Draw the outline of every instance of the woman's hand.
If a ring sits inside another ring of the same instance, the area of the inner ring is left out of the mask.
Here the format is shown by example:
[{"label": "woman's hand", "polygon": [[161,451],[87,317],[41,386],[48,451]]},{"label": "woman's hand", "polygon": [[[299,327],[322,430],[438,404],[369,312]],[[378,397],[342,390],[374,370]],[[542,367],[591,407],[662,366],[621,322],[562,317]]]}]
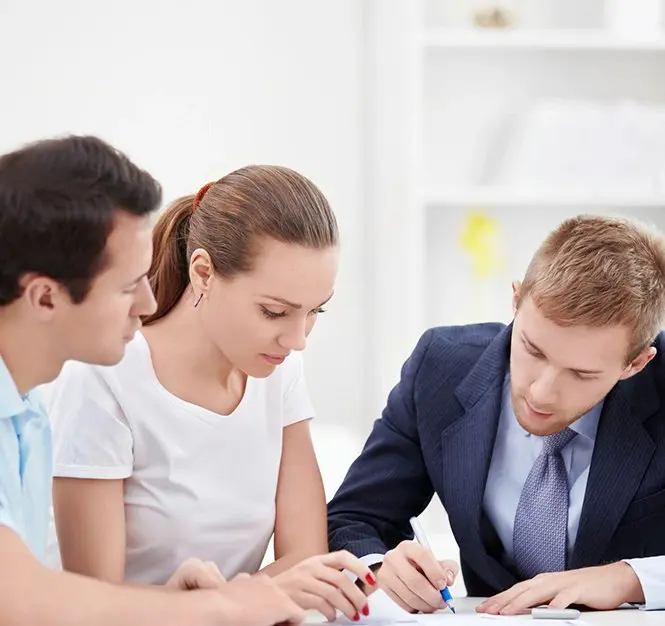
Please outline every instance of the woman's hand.
[{"label": "woman's hand", "polygon": [[342,570],[347,570],[373,587],[376,581],[370,569],[349,552],[342,551],[312,557],[297,564],[286,571],[274,577],[275,582],[303,609],[320,611],[329,621],[335,620],[338,610],[351,620],[359,621],[361,612],[365,616],[370,615],[366,596],[360,589]]},{"label": "woman's hand", "polygon": [[183,590],[204,589],[215,589],[226,583],[226,581],[215,564],[211,561],[205,562],[195,558],[190,558],[183,562],[172,575],[165,585],[166,587]]}]

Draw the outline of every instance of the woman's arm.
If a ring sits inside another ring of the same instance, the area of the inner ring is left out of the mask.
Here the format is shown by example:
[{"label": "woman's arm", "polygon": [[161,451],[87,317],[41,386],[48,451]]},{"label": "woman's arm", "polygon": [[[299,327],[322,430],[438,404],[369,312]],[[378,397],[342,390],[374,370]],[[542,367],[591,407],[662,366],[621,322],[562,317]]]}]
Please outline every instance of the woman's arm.
[{"label": "woman's arm", "polygon": [[[125,573],[126,531],[124,512],[124,480],[56,478],[54,484],[54,506],[59,544],[63,567],[67,571],[114,583],[123,583]],[[181,564],[166,583],[166,587],[183,590],[198,589],[220,589],[226,582],[214,563],[202,561],[196,558],[189,558]],[[132,583],[136,587],[148,587],[148,584]]]},{"label": "woman's arm", "polygon": [[310,434],[309,421],[305,420],[285,427],[283,433],[283,445],[276,500],[276,518],[274,538],[275,562],[264,568],[263,573],[273,576],[285,571],[297,563],[311,556],[328,552],[326,510],[324,489]]},{"label": "woman's arm", "polygon": [[125,567],[126,534],[124,507],[124,481],[120,479],[84,479],[55,477],[53,492],[56,527],[63,568],[68,571],[96,578],[113,583],[120,583],[124,581]]},{"label": "woman's arm", "polygon": [[375,582],[369,569],[351,554],[343,552],[328,554],[325,493],[310,435],[308,421],[302,421],[284,427],[283,445],[276,500],[275,549],[275,562],[264,568],[263,573],[273,576],[275,581],[288,595],[304,609],[317,610],[332,621],[340,610],[347,618],[357,621],[361,614],[368,615],[367,597],[342,570],[347,570],[371,584]]}]

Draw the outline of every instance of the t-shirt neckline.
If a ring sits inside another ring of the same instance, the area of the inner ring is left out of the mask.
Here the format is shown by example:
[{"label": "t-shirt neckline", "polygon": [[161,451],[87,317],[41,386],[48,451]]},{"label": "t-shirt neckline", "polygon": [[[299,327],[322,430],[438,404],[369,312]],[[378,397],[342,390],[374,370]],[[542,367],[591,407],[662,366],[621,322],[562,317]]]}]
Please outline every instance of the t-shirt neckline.
[{"label": "t-shirt neckline", "polygon": [[184,410],[205,421],[212,424],[218,424],[237,419],[245,412],[244,408],[248,403],[254,391],[254,379],[248,375],[243,395],[235,409],[227,415],[216,412],[194,403],[185,400],[168,390],[160,381],[154,368],[150,346],[147,340],[141,331],[137,331],[137,335],[141,346],[141,350],[146,358],[146,364],[148,368],[152,386],[164,397],[170,402],[175,404]]}]

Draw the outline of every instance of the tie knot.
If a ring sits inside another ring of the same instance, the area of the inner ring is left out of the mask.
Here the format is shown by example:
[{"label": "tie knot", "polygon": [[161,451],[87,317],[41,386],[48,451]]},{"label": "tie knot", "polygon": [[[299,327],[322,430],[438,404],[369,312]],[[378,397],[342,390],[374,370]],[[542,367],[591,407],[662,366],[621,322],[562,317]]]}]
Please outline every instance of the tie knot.
[{"label": "tie knot", "polygon": [[565,429],[557,433],[544,437],[543,447],[543,451],[545,454],[554,455],[560,453],[563,448],[575,437],[577,433],[569,428],[565,428]]}]

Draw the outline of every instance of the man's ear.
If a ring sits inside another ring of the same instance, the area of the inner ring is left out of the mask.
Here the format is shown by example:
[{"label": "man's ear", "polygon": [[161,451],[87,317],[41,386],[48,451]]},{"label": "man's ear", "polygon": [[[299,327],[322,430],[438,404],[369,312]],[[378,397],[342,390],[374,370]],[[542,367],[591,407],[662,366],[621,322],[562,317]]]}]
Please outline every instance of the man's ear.
[{"label": "man's ear", "polygon": [[655,356],[657,352],[656,348],[654,346],[650,346],[641,351],[626,367],[620,379],[623,380],[631,377],[642,371],[646,366]]},{"label": "man's ear", "polygon": [[512,281],[512,300],[513,316],[517,313],[518,306],[520,301],[521,285],[521,281]]},{"label": "man's ear", "polygon": [[22,298],[27,306],[29,311],[40,321],[48,321],[53,318],[58,307],[63,305],[66,301],[71,302],[69,295],[61,284],[50,278],[42,275],[34,274],[27,274],[20,281],[22,292]]}]

